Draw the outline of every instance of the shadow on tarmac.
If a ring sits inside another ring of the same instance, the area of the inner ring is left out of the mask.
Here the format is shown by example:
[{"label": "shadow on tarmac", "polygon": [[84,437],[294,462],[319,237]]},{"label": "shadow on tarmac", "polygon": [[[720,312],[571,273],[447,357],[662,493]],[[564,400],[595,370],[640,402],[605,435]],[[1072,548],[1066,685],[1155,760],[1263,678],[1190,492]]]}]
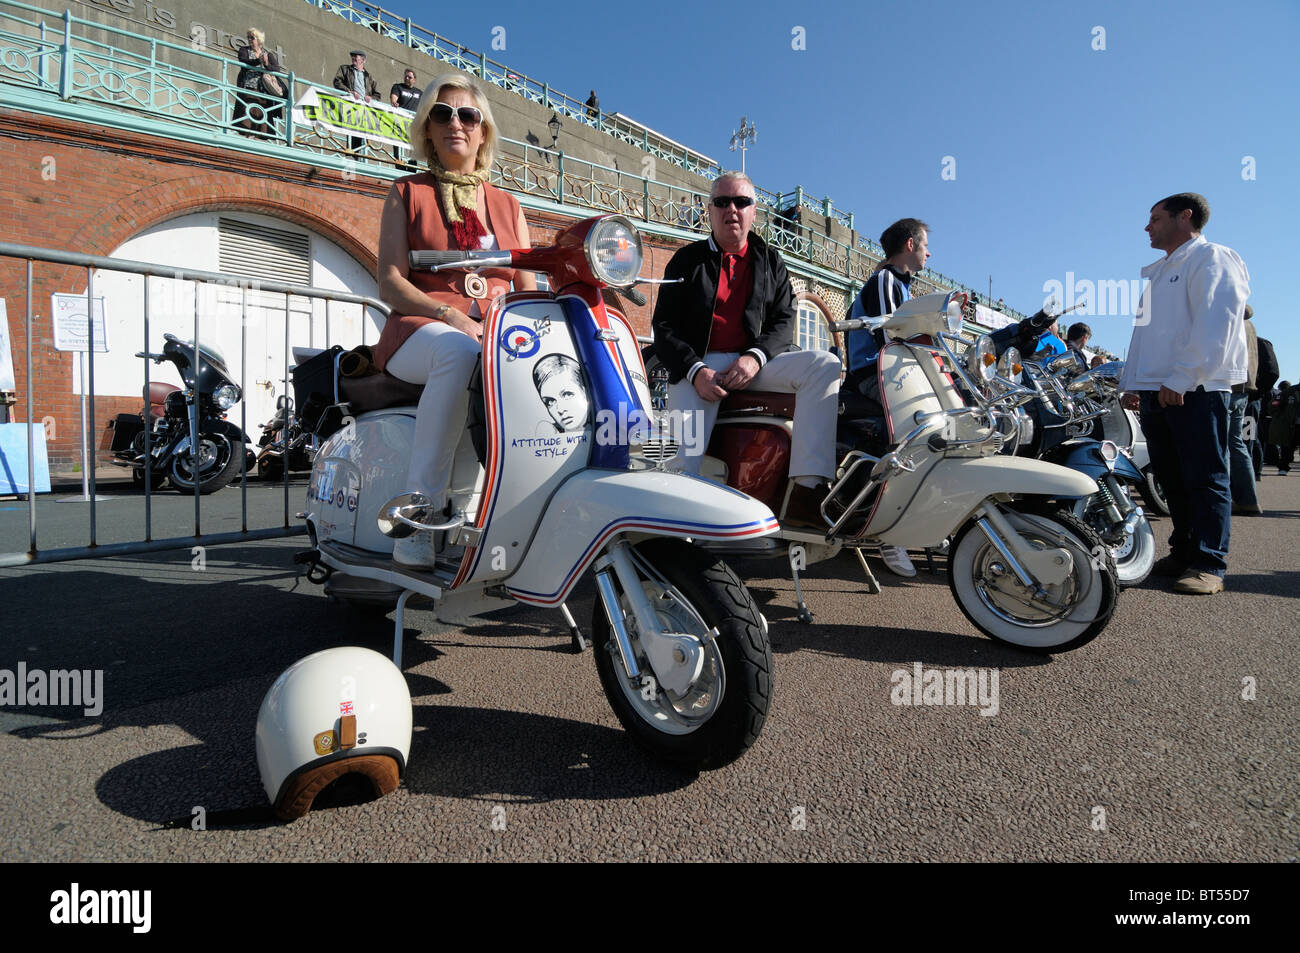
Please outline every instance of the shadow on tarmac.
[{"label": "shadow on tarmac", "polygon": [[[393,618],[355,612],[324,597],[316,586],[299,580],[284,588],[298,573],[291,544],[270,550],[264,545],[212,547],[203,573],[192,570],[188,550],[137,557],[126,567],[80,561],[8,573],[2,582],[10,604],[40,608],[22,618],[10,616],[0,635],[0,666],[13,667],[21,659],[30,669],[103,669],[103,715],[88,719],[80,709],[6,705],[6,711],[36,716],[43,722],[10,730],[15,738],[76,740],[121,729],[176,726],[199,742],[135,757],[107,770],[95,785],[100,802],[121,814],[167,827],[188,826],[196,806],[205,809],[208,828],[274,826],[254,759],[253,732],[262,698],[278,674],[299,658],[333,646],[360,645],[391,655]],[[691,776],[654,765],[620,729],[534,714],[419,703],[419,699],[453,692],[443,681],[415,671],[458,643],[414,638],[420,630],[407,626],[402,663],[415,708],[415,730],[405,784],[411,792],[456,797],[508,796],[531,803],[558,798],[617,798],[662,793],[690,784]],[[474,636],[536,636],[550,625],[559,637],[553,646],[501,644],[503,650],[567,652],[570,644],[555,612],[541,626],[512,621],[527,609],[510,608],[463,629]],[[369,789],[345,782],[322,794],[319,806],[326,809],[370,800]],[[575,614],[586,635],[591,604],[574,603]],[[112,744],[129,748],[119,731]],[[137,563],[152,564],[142,576]]]}]

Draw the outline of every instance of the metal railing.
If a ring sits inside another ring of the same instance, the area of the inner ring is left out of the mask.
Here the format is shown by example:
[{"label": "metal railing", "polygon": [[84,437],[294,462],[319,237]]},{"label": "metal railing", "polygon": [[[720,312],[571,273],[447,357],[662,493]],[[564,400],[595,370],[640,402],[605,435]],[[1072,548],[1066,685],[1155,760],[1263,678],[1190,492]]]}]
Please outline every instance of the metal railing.
[{"label": "metal railing", "polygon": [[[365,343],[365,308],[373,309],[386,318],[390,309],[382,302],[371,297],[231,274],[190,269],[0,242],[0,258],[15,259],[26,264],[24,333],[25,347],[25,421],[28,425],[27,455],[28,551],[0,553],[0,568],[98,556],[111,556],[296,535],[306,532],[303,527],[290,525],[289,467],[284,465],[282,526],[250,529],[248,525],[248,475],[242,453],[240,466],[241,530],[202,534],[200,481],[194,472],[194,532],[192,536],[153,539],[152,487],[149,467],[144,467],[144,540],[105,544],[97,543],[95,450],[91,448],[87,454],[89,540],[86,546],[44,550],[39,548],[35,476],[35,402],[33,385],[34,295],[33,263],[38,262],[85,268],[87,314],[95,297],[95,272],[118,272],[143,276],[142,300],[143,352],[150,351],[151,278],[195,283],[192,341],[202,342],[201,329],[205,326],[199,283],[239,291],[239,314],[226,316],[240,320],[240,351],[241,431],[247,436],[249,292],[285,295],[284,369],[283,383],[288,394],[292,356],[290,298],[295,297],[324,301],[325,344],[328,348],[331,338],[331,303],[361,305],[362,343]],[[95,360],[89,360],[88,412],[86,418],[93,430],[95,418]],[[87,352],[95,353],[94,322],[87,322]],[[149,358],[143,358],[145,395],[150,392]],[[12,307],[19,299],[16,293],[5,294]],[[81,445],[86,446],[90,434],[83,432]],[[43,336],[54,337],[51,328]],[[221,320],[208,315],[206,321]]]}]

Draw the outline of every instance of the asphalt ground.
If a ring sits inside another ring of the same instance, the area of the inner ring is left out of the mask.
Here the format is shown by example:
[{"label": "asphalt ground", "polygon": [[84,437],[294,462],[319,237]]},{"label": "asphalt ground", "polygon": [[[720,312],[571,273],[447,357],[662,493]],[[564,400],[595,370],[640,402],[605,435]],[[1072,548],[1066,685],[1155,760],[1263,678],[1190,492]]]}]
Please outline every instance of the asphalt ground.
[{"label": "asphalt ground", "polygon": [[[8,861],[709,861],[1296,861],[1300,854],[1297,812],[1300,595],[1300,477],[1278,477],[1270,466],[1260,487],[1266,518],[1235,519],[1227,591],[1212,597],[1177,596],[1164,579],[1124,592],[1108,630],[1078,651],[1047,658],[1001,646],[976,633],[953,602],[943,570],[902,581],[873,562],[885,591],[871,597],[850,554],[810,567],[803,580],[814,623],[796,622],[793,585],[777,560],[737,563],[770,622],[775,662],[773,706],[759,742],[727,768],[694,776],[659,767],[629,741],[601,692],[591,653],[572,655],[558,613],[514,607],[462,627],[439,624],[427,610],[407,613],[404,667],[414,704],[415,730],[407,775],[397,792],[374,802],[345,787],[301,821],[283,825],[269,816],[254,757],[253,730],[260,701],[279,671],[321,647],[356,644],[391,652],[392,619],[368,619],[331,602],[291,562],[303,538],[209,547],[200,569],[191,550],[0,569],[0,669],[103,669],[103,713],[93,718],[71,708],[0,707],[0,859]],[[996,715],[970,705],[892,704],[896,673],[973,667],[999,677]],[[41,500],[41,546],[83,544],[86,505]],[[26,548],[26,505],[0,500],[0,551]],[[227,489],[204,500],[206,529],[238,528],[239,494]],[[129,527],[139,501],[123,498],[97,507],[107,525]],[[280,491],[250,487],[250,510],[278,521]],[[580,623],[589,628],[594,592],[588,581],[569,603]],[[305,483],[296,480],[290,510],[299,507]],[[1162,544],[1169,522],[1155,523]]]}]

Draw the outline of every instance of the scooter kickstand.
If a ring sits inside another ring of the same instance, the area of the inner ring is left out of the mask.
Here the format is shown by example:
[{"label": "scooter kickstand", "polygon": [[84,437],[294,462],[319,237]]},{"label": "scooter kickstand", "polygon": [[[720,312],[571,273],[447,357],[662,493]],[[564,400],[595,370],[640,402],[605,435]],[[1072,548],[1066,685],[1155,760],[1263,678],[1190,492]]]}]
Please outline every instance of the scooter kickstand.
[{"label": "scooter kickstand", "polygon": [[789,559],[792,576],[796,592],[797,606],[797,617],[801,623],[812,623],[813,615],[807,607],[803,597],[800,583],[798,566],[803,562],[804,556],[803,547],[793,544],[789,549]]},{"label": "scooter kickstand", "polygon": [[566,603],[561,603],[559,609],[570,632],[572,650],[574,654],[579,654],[587,648],[589,643],[584,638]]},{"label": "scooter kickstand", "polygon": [[400,670],[402,662],[402,646],[404,631],[404,611],[408,598],[414,594],[413,590],[404,589],[398,600],[394,616],[394,637],[393,660],[394,665]]},{"label": "scooter kickstand", "polygon": [[874,575],[860,548],[855,548],[854,552],[867,578],[867,591],[871,594],[879,594],[882,588]]}]

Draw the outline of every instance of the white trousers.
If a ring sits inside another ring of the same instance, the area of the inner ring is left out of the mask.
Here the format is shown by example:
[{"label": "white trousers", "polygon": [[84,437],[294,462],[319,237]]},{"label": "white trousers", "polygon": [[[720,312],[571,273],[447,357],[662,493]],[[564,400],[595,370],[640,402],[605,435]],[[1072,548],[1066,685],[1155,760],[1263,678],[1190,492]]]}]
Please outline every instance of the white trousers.
[{"label": "white trousers", "polygon": [[408,479],[408,490],[428,495],[438,509],[445,506],[457,447],[466,427],[469,395],[468,387],[481,347],[477,340],[441,321],[434,321],[421,327],[407,339],[388,362],[385,371],[405,381],[425,384],[418,406]]},{"label": "white trousers", "polygon": [[[768,361],[748,385],[749,390],[794,393],[796,398],[789,475],[792,480],[801,477],[831,478],[835,470],[835,433],[841,365],[834,355],[824,349],[785,352]],[[693,416],[698,443],[691,454],[686,446],[672,464],[675,469],[698,475],[721,402],[703,400],[686,378],[669,388],[669,410]],[[735,352],[708,352],[703,363],[718,373],[730,366],[740,355]]]}]

